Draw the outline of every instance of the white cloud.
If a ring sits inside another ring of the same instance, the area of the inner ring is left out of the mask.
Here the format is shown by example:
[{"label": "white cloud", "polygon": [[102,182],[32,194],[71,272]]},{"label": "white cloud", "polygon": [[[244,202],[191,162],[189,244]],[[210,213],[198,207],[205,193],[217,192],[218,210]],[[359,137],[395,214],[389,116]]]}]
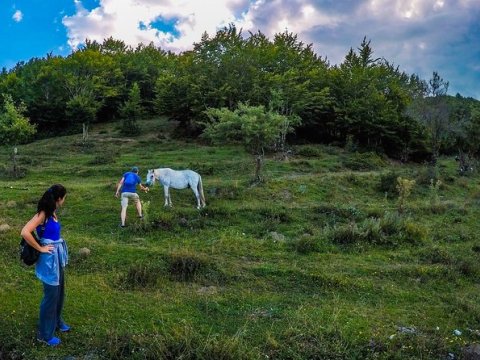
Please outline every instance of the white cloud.
[{"label": "white cloud", "polygon": [[22,21],[23,17],[23,13],[20,10],[16,10],[12,17],[13,20],[17,22],[18,22]]},{"label": "white cloud", "polygon": [[[194,43],[199,41],[203,32],[215,34],[218,28],[222,27],[235,20],[234,10],[245,1],[239,0],[224,1],[220,0],[184,0],[165,2],[161,2],[149,0],[101,0],[98,7],[90,11],[86,10],[82,5],[81,1],[76,0],[77,11],[75,15],[63,17],[63,24],[67,27],[69,45],[74,49],[86,39],[101,41],[111,36],[124,41],[128,44],[134,46],[141,42],[148,44],[152,42],[156,45],[168,50],[179,51],[190,49]],[[160,18],[174,22],[175,31],[178,35],[157,30],[150,24]],[[140,23],[146,25],[140,27]]]}]

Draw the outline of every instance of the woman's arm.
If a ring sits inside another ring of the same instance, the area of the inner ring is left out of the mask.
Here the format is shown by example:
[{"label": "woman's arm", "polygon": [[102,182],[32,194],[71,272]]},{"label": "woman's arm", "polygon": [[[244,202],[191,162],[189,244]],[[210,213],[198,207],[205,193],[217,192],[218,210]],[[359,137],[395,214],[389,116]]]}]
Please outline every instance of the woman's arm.
[{"label": "woman's arm", "polygon": [[47,245],[43,246],[39,245],[33,236],[31,232],[35,231],[38,226],[44,223],[45,219],[45,214],[42,210],[39,214],[35,214],[29,222],[23,227],[21,231],[21,235],[29,244],[31,246],[42,253],[53,252],[54,248],[54,245]]}]

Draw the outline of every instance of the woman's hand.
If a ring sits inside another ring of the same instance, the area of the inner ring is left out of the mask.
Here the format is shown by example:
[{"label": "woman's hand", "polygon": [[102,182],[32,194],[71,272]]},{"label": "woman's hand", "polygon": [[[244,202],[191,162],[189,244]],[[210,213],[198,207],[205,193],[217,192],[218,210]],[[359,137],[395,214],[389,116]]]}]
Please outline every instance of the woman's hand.
[{"label": "woman's hand", "polygon": [[41,246],[40,251],[42,253],[53,253],[55,248],[55,246],[50,244],[50,245]]}]

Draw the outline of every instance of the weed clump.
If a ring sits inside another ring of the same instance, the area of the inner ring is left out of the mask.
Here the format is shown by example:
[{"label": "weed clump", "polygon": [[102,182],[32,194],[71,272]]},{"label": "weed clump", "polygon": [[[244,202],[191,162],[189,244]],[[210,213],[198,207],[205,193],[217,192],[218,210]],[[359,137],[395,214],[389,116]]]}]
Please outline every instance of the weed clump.
[{"label": "weed clump", "polygon": [[307,254],[318,251],[319,247],[317,239],[313,236],[306,234],[304,234],[304,235],[294,240],[292,244],[293,249],[297,252],[301,254]]},{"label": "weed clump", "polygon": [[96,346],[110,359],[123,359],[127,358],[132,359],[216,359],[231,360],[235,359],[244,360],[258,358],[258,354],[255,354],[253,349],[246,346],[238,336],[233,337],[225,336],[216,336],[200,334],[188,325],[181,327],[169,332],[165,331],[149,333],[145,332],[131,333],[121,333],[116,330],[111,330],[103,341]]},{"label": "weed clump", "polygon": [[409,220],[404,220],[399,216],[387,212],[383,218],[368,218],[359,223],[353,221],[347,224],[343,224],[331,226],[325,229],[326,236],[335,244],[340,245],[356,245],[360,246],[369,245],[375,245],[391,247],[395,247],[401,244],[408,243],[413,245],[423,243],[427,237],[427,230],[422,226]]},{"label": "weed clump", "polygon": [[197,280],[205,282],[213,282],[217,283],[225,281],[225,277],[222,272],[218,269],[216,265],[204,256],[186,251],[170,254],[167,258],[167,272],[171,279],[175,281],[186,282],[197,281]]},{"label": "weed clump", "polygon": [[453,263],[453,258],[446,249],[441,248],[437,246],[433,246],[422,250],[420,253],[420,258],[423,262],[431,264],[440,264],[449,265]]},{"label": "weed clump", "polygon": [[154,288],[156,285],[162,271],[160,267],[156,266],[148,265],[138,263],[130,266],[125,274],[121,276],[119,281],[121,286],[128,289],[135,289],[140,288],[144,289],[149,288]]}]

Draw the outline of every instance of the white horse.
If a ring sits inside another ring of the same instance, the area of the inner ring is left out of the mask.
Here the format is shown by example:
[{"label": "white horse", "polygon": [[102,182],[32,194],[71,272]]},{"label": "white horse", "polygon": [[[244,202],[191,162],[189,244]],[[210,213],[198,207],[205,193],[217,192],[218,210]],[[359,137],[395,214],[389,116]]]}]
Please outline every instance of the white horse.
[{"label": "white horse", "polygon": [[148,170],[146,181],[146,186],[152,186],[157,179],[164,187],[164,193],[165,201],[164,206],[172,206],[169,189],[171,187],[175,189],[184,189],[190,187],[194,193],[197,200],[197,209],[199,209],[206,206],[201,177],[199,174],[191,170],[181,170],[179,171],[168,168],[160,168],[156,169],[152,169]]}]

